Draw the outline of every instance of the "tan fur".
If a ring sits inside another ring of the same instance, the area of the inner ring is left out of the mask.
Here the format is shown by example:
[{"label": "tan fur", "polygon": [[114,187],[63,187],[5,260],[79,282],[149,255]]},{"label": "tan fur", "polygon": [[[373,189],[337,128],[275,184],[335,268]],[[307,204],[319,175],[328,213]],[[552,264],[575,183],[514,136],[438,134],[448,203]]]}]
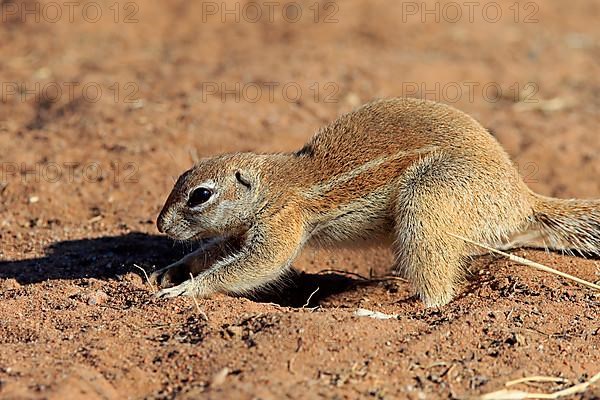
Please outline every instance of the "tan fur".
[{"label": "tan fur", "polygon": [[[450,233],[503,248],[528,245],[596,252],[600,249],[600,202],[551,199],[536,195],[528,189],[499,143],[475,120],[452,107],[424,100],[399,98],[372,102],[339,118],[319,131],[302,149],[294,153],[269,154],[235,153],[202,160],[178,180],[158,219],[159,230],[176,239],[221,238],[238,243],[231,251],[215,251],[205,248],[154,274],[152,278],[164,287],[174,283],[171,278],[182,270],[199,274],[193,279],[160,291],[159,296],[195,295],[207,296],[215,292],[245,293],[275,281],[284,274],[303,246],[308,243],[333,245],[393,241],[397,257],[396,269],[413,283],[418,294],[428,306],[444,305],[452,299],[464,275],[466,258],[475,251]],[[193,209],[187,206],[189,194],[197,187],[206,187],[214,191],[210,200]],[[196,260],[210,253],[211,263]]]}]

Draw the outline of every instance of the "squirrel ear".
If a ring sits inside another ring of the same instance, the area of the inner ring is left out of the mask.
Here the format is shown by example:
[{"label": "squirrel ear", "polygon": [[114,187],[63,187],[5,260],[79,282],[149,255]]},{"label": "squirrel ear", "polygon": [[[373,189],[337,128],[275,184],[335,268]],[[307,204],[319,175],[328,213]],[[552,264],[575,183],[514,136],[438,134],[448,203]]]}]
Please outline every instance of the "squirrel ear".
[{"label": "squirrel ear", "polygon": [[252,185],[251,184],[250,179],[247,178],[243,176],[241,171],[239,169],[237,172],[236,170],[235,176],[238,182],[247,188],[250,189]]}]

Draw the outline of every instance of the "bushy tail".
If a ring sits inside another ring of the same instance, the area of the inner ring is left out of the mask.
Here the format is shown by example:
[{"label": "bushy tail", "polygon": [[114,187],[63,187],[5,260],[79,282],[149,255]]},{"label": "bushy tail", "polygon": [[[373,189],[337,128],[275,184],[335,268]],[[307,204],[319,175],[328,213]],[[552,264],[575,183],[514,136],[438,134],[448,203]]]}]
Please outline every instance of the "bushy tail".
[{"label": "bushy tail", "polygon": [[566,251],[571,253],[575,251],[580,253],[600,255],[600,200],[566,200],[534,195],[534,213],[531,227],[538,232],[537,244],[548,249]]},{"label": "bushy tail", "polygon": [[589,255],[600,255],[600,200],[566,200],[547,197],[532,193],[532,203],[533,213],[525,227],[521,230],[511,235],[508,241],[495,247],[501,250],[506,250],[524,247],[563,251],[570,254]]}]

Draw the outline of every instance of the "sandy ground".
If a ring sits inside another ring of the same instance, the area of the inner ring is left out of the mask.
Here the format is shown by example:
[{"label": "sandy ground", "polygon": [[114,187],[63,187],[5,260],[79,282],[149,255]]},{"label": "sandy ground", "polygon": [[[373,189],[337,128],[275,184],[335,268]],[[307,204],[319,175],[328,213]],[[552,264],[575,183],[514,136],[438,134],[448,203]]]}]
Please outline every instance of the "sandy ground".
[{"label": "sandy ground", "polygon": [[[599,294],[561,279],[493,257],[478,258],[461,296],[443,309],[425,309],[406,282],[390,281],[366,283],[356,276],[330,270],[380,276],[387,274],[393,261],[388,249],[306,250],[293,265],[299,272],[280,293],[263,293],[251,299],[220,296],[194,303],[191,299],[156,300],[135,264],[150,271],[177,259],[191,249],[158,235],[154,221],[176,177],[199,157],[229,151],[286,151],[296,149],[321,125],[371,98],[406,95],[447,102],[477,117],[508,150],[534,191],[560,197],[600,198],[600,112],[600,3],[586,0],[480,3],[361,1],[275,3],[160,1],[62,3],[2,0],[0,31],[0,197],[0,398],[9,399],[213,398],[217,399],[354,398],[460,398],[502,389],[506,381],[532,375],[563,377],[565,382],[517,388],[532,391],[552,391],[583,381],[600,371]],[[600,281],[600,261],[525,250],[515,253],[592,281]],[[379,320],[353,315],[359,307],[396,315],[397,319]],[[600,398],[597,386],[577,398]]]}]

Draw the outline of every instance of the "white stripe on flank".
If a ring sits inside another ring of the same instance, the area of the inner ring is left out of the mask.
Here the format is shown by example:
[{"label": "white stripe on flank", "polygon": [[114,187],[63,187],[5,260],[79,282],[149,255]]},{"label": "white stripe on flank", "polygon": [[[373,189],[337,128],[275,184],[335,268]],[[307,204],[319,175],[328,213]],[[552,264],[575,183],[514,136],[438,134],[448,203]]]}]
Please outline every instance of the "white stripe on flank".
[{"label": "white stripe on flank", "polygon": [[306,193],[308,198],[319,195],[332,190],[373,169],[380,166],[385,163],[411,156],[429,153],[438,149],[438,146],[426,146],[421,148],[408,151],[401,151],[395,154],[378,158],[367,162],[345,173],[335,176],[328,180],[312,187],[310,191]]}]

